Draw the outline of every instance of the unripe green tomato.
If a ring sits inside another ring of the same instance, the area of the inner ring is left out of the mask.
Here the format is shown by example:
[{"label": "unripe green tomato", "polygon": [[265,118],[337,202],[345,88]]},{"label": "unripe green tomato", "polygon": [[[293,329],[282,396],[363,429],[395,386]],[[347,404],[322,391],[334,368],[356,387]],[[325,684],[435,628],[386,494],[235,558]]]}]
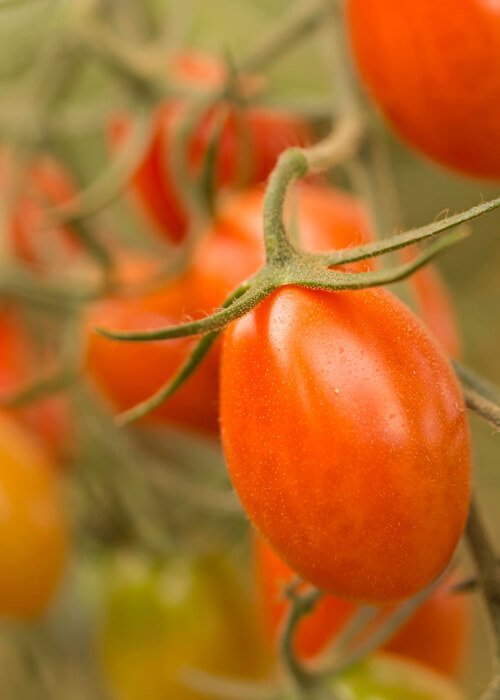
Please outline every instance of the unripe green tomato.
[{"label": "unripe green tomato", "polygon": [[196,692],[183,682],[184,674],[193,668],[213,675],[252,679],[262,677],[267,670],[257,626],[252,614],[252,607],[235,571],[226,561],[219,558],[196,560],[181,558],[169,562],[161,568],[153,568],[143,561],[135,559],[122,562],[112,573],[105,608],[100,647],[105,674],[114,700],[216,700],[214,695]]},{"label": "unripe green tomato", "polygon": [[346,671],[332,683],[332,689],[336,700],[465,700],[465,696],[461,692],[451,681],[425,666],[384,653],[380,653]]}]

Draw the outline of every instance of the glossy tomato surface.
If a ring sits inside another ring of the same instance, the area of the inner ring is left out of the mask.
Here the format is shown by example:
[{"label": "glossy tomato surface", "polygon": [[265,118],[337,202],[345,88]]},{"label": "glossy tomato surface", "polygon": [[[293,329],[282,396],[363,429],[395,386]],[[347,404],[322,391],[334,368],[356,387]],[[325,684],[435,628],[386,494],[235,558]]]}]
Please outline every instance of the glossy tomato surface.
[{"label": "glossy tomato surface", "polygon": [[500,4],[491,0],[462,0],[459,4],[448,0],[349,0],[347,4],[349,25],[354,55],[366,87],[389,120],[404,139],[419,151],[441,164],[471,175],[500,179],[500,151],[492,145],[500,141],[500,78],[497,68],[500,58]]},{"label": "glossy tomato surface", "polygon": [[342,674],[338,680],[332,682],[332,688],[336,693],[338,698],[353,700],[466,700],[464,696],[459,689],[446,678],[422,665],[384,653],[376,655]]},{"label": "glossy tomato surface", "polygon": [[[233,289],[264,263],[263,231],[262,227],[264,188],[254,187],[228,198],[220,210],[213,228],[202,240],[195,257],[193,280],[205,308],[213,309],[220,305]],[[290,192],[285,218],[289,231],[298,233],[297,245],[310,252],[316,252],[353,247],[374,241],[372,226],[365,207],[353,196],[338,189],[319,184],[302,184]],[[430,264],[408,278],[408,287],[417,311],[427,326],[451,356],[459,357],[461,353],[461,342],[452,302],[437,269]],[[373,258],[350,265],[350,270],[360,272],[372,270],[376,264]],[[401,255],[403,261],[409,262],[418,251],[403,248]]]},{"label": "glossy tomato surface", "polygon": [[[255,188],[229,199],[215,223],[202,239],[189,269],[184,275],[161,286],[154,292],[128,298],[116,298],[94,305],[87,315],[87,341],[86,364],[88,372],[101,390],[119,410],[124,410],[147,398],[172,376],[189,354],[195,341],[191,338],[143,343],[114,342],[99,335],[92,329],[96,326],[111,328],[144,330],[179,323],[190,318],[199,318],[219,307],[234,288],[256,271],[264,263],[264,248],[261,228],[263,188]],[[338,191],[319,186],[303,185],[289,203],[288,219],[295,217],[301,232],[303,246],[309,250],[339,248],[366,242],[371,238],[367,217],[359,203]],[[146,420],[170,423],[205,432],[218,432],[218,390],[219,344],[217,344],[192,376],[169,400],[151,414]],[[360,263],[355,269],[366,269],[370,263]]]},{"label": "glossy tomato surface", "polygon": [[249,517],[283,559],[306,580],[338,596],[379,604],[406,598],[433,581],[447,564],[463,531],[469,505],[471,454],[466,412],[459,385],[441,349],[415,316],[391,294],[380,289],[337,293],[288,287],[278,290],[225,331],[221,371],[221,420],[223,445],[231,478]]},{"label": "glossy tomato surface", "polygon": [[[470,617],[470,602],[468,596],[452,594],[452,585],[458,581],[457,574],[446,578],[438,588],[422,605],[418,610],[394,635],[384,647],[389,651],[411,658],[448,675],[454,675],[459,669],[469,637]],[[274,645],[289,604],[284,597],[284,586],[291,583],[296,575],[275,553],[261,537],[256,537],[254,543],[255,565],[259,596],[259,606],[269,641]],[[296,640],[296,651],[303,658],[312,657],[324,650],[355,612],[357,608],[352,602],[326,594],[317,604],[312,613],[304,618],[298,626]],[[391,614],[391,607],[381,609],[377,624],[381,624],[385,616]]]},{"label": "glossy tomato surface", "polygon": [[[218,186],[250,184],[264,180],[272,169],[280,153],[291,145],[305,145],[312,139],[309,130],[303,121],[283,110],[253,106],[243,109],[222,102],[200,114],[187,142],[185,155],[189,172],[194,176],[200,173],[209,145],[220,125],[215,169]],[[142,209],[158,232],[173,242],[182,241],[191,220],[174,174],[177,167],[173,160],[173,144],[184,121],[190,117],[189,103],[181,99],[175,99],[160,105],[154,113],[150,143],[131,183],[133,192]],[[174,55],[168,68],[171,77],[184,86],[199,92],[222,85],[226,74],[224,65],[210,56],[188,52]],[[109,129],[111,143],[117,148],[130,138],[133,122],[127,114],[116,115]]]},{"label": "glossy tomato surface", "polygon": [[0,616],[18,619],[32,618],[42,613],[50,602],[60,580],[67,553],[68,531],[63,505],[58,473],[37,440],[13,419],[2,413],[0,417],[0,572]]},{"label": "glossy tomato surface", "polygon": [[110,685],[120,700],[194,700],[218,698],[217,694],[197,692],[183,683],[183,675],[194,669],[222,677],[257,678],[265,673],[267,665],[257,626],[252,618],[250,602],[235,571],[225,561],[214,558],[195,561],[179,558],[154,571],[143,563],[120,567],[114,572],[106,602],[101,642],[103,663]]}]

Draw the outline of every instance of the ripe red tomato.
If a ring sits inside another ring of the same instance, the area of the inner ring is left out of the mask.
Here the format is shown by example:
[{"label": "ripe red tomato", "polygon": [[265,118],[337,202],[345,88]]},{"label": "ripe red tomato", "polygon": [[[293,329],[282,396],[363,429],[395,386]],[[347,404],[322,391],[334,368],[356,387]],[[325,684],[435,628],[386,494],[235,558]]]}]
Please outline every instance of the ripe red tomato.
[{"label": "ripe red tomato", "polygon": [[[306,144],[310,139],[310,133],[303,121],[282,110],[252,106],[244,110],[238,110],[226,102],[205,111],[188,141],[187,158],[191,175],[199,173],[216,124],[222,117],[223,126],[218,146],[216,170],[219,187],[238,184],[241,170],[246,184],[263,181],[272,169],[280,153],[288,146]],[[185,208],[185,203],[177,190],[171,159],[172,145],[177,127],[189,114],[189,105],[181,100],[172,100],[158,106],[155,110],[151,141],[131,183],[132,190],[143,211],[160,234],[174,242],[182,241],[189,224],[189,214]],[[173,56],[169,69],[172,77],[188,87],[201,91],[222,85],[226,73],[224,65],[212,57],[189,52]],[[110,126],[110,139],[114,147],[121,146],[130,136],[133,121],[125,114],[116,116]]]},{"label": "ripe red tomato", "polygon": [[0,571],[0,615],[17,619],[30,618],[42,613],[50,601],[59,582],[67,553],[68,535],[57,472],[48,460],[44,451],[35,438],[12,418],[3,413],[0,416]]},{"label": "ripe red tomato", "polygon": [[[262,230],[263,187],[255,187],[227,198],[212,228],[205,233],[196,250],[190,268],[186,274],[151,293],[130,299],[117,299],[96,305],[88,315],[87,370],[118,409],[123,410],[147,398],[169,378],[187,357],[194,342],[190,339],[150,343],[115,343],[91,331],[96,324],[108,327],[144,329],[182,322],[187,318],[199,318],[220,306],[232,290],[265,263]],[[354,246],[371,241],[373,236],[367,214],[359,201],[341,191],[317,184],[300,184],[289,201],[286,216],[291,229],[296,225],[301,235],[301,244],[306,250],[317,251]],[[183,387],[148,419],[175,424],[205,432],[218,432],[218,368],[219,344],[215,344],[209,356]],[[444,290],[436,286],[434,271],[426,268],[418,273],[414,287],[418,301],[425,300],[421,314],[449,352],[454,350],[453,319]],[[127,264],[129,280],[150,269],[151,261],[136,273],[137,261],[121,257],[118,262],[119,271]],[[351,270],[362,271],[374,268],[372,259],[349,266]]]},{"label": "ripe red tomato", "polygon": [[[111,341],[92,331],[93,326],[139,330],[178,323],[186,319],[200,317],[220,306],[230,292],[264,263],[264,249],[261,228],[263,189],[256,188],[230,199],[214,226],[203,238],[187,273],[153,293],[129,299],[118,298],[97,304],[89,313],[87,319],[87,370],[102,391],[118,409],[124,410],[147,398],[173,375],[187,357],[195,341],[191,338],[147,343],[120,343]],[[370,240],[369,226],[362,207],[350,197],[325,187],[304,185],[300,190],[296,206],[290,206],[290,215],[297,215],[305,249],[318,250],[353,245]],[[151,421],[171,423],[209,433],[218,433],[218,387],[219,347],[217,343],[202,364],[173,397],[146,418]],[[364,270],[370,265],[364,262],[351,267]]]},{"label": "ripe red tomato", "polygon": [[[456,576],[450,576],[441,585],[384,647],[388,651],[412,658],[445,674],[454,675],[460,666],[469,635],[470,602],[467,596],[451,594],[450,588],[456,581]],[[287,609],[288,604],[283,595],[283,587],[294,579],[295,574],[260,537],[255,537],[254,551],[259,597],[259,604],[268,638],[274,642]],[[324,650],[357,609],[353,603],[327,594],[319,602],[312,613],[302,620],[297,630],[296,645],[298,654],[304,658],[312,657]],[[391,612],[389,607],[386,612],[381,610],[382,616]]]},{"label": "ripe red tomato", "polygon": [[[409,289],[413,296],[418,315],[424,320],[425,324],[451,357],[460,358],[462,354],[462,344],[454,308],[447,289],[436,267],[427,265],[411,276],[409,283]],[[401,250],[401,256],[404,261],[410,261],[414,254],[412,248],[406,248]]]},{"label": "ripe red tomato", "polygon": [[465,700],[464,696],[457,687],[446,678],[424,666],[391,654],[383,653],[378,653],[367,660],[349,669],[336,678],[332,679],[331,685],[332,689],[338,697],[359,700],[434,700]]},{"label": "ripe red tomato", "polygon": [[[188,356],[196,342],[196,337],[143,343],[131,343],[111,341],[99,335],[92,329],[96,326],[140,330],[180,323],[198,310],[190,299],[188,280],[171,284],[156,297],[121,298],[111,299],[95,305],[87,315],[86,369],[101,390],[120,411],[130,408],[149,397],[174,375]],[[146,417],[149,422],[171,424],[205,433],[218,433],[217,397],[218,393],[218,354],[209,353],[197,370],[170,399]]]},{"label": "ripe red tomato", "polygon": [[193,561],[183,558],[169,560],[161,569],[152,570],[145,562],[131,560],[115,568],[109,584],[100,646],[107,680],[119,700],[198,700],[215,697],[213,693],[200,693],[182,684],[182,672],[188,669],[198,669],[214,675],[247,678],[259,678],[266,672],[268,664],[249,600],[234,570],[223,560],[216,558]]},{"label": "ripe red tomato", "polygon": [[402,137],[418,150],[441,164],[471,175],[500,179],[500,153],[492,145],[500,141],[500,82],[496,69],[500,53],[500,6],[495,2],[480,0],[464,0],[458,5],[450,1],[418,0],[348,0],[348,21],[354,55],[362,77],[373,98]]},{"label": "ripe red tomato", "polygon": [[[200,244],[193,267],[197,293],[203,300],[202,308],[213,309],[220,305],[230,292],[264,262],[264,252],[262,230],[263,202],[264,189],[255,187],[229,198],[220,211],[213,229]],[[368,216],[363,206],[354,197],[339,190],[319,185],[301,184],[289,203],[288,220],[293,230],[293,219],[302,237],[301,244],[304,249],[313,252],[352,247],[373,241],[374,237]],[[409,289],[415,300],[417,310],[427,326],[451,356],[458,357],[461,353],[461,344],[452,303],[436,268],[429,265],[412,275],[409,281]],[[366,271],[374,268],[375,264],[372,258],[350,266],[351,271]],[[410,249],[402,249],[401,254],[404,261],[409,262],[415,253]]]},{"label": "ripe red tomato", "polygon": [[[39,355],[35,356],[31,346],[29,335],[15,316],[14,312],[4,309],[0,316],[0,398],[9,397],[29,385],[40,374],[43,362]],[[38,436],[53,456],[60,457],[69,450],[72,440],[72,420],[68,402],[62,396],[51,396],[39,400],[21,409],[12,410],[13,415]]]},{"label": "ripe red tomato", "polygon": [[[58,270],[82,254],[82,249],[70,227],[59,225],[41,228],[47,209],[64,203],[74,197],[76,193],[75,184],[67,171],[49,155],[40,155],[30,165],[21,180],[19,190],[15,197],[10,215],[11,240],[14,253],[22,260],[36,267]],[[0,179],[4,187],[9,185],[9,156],[4,153],[0,165]]]},{"label": "ripe red tomato", "polygon": [[375,604],[405,599],[432,582],[448,563],[465,525],[469,503],[471,453],[466,411],[458,382],[441,349],[415,316],[391,294],[381,289],[337,293],[288,287],[279,289],[225,331],[221,368],[220,413],[223,445],[231,479],[249,517],[282,558],[307,581],[338,596]]}]

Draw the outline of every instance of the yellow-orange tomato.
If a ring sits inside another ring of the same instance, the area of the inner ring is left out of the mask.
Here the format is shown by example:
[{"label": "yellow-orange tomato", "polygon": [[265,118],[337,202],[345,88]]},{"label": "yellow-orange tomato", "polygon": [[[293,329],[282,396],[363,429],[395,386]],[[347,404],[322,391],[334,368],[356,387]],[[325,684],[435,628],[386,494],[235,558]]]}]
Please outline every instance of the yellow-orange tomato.
[{"label": "yellow-orange tomato", "polygon": [[0,415],[0,616],[15,618],[30,618],[42,613],[50,602],[60,580],[66,556],[68,535],[57,472],[34,437],[12,419],[4,414]]},{"label": "yellow-orange tomato", "polygon": [[369,92],[399,133],[418,150],[441,164],[471,175],[500,179],[500,153],[494,145],[500,141],[500,82],[497,67],[500,56],[500,5],[494,0],[438,0],[349,0],[347,4],[349,25],[354,55]]},{"label": "yellow-orange tomato", "polygon": [[[449,576],[405,624],[394,635],[383,647],[388,651],[412,658],[445,674],[455,675],[463,658],[469,635],[470,603],[467,596],[452,594],[451,588],[457,576]],[[288,606],[283,594],[283,588],[294,579],[295,574],[260,537],[255,537],[254,550],[260,609],[269,640],[275,640]],[[313,612],[301,621],[297,630],[296,643],[297,653],[304,658],[312,657],[324,650],[355,612],[357,608],[354,603],[326,594],[317,604]],[[381,610],[380,620],[392,611],[388,608]]]},{"label": "yellow-orange tomato", "polygon": [[183,684],[183,672],[189,677],[189,669],[201,670],[213,675],[246,678],[259,678],[267,671],[268,662],[249,599],[232,567],[222,559],[210,558],[194,561],[177,557],[154,571],[143,562],[135,561],[114,571],[107,598],[100,645],[104,667],[111,687],[119,700],[218,700],[217,693],[201,693]]},{"label": "yellow-orange tomato", "polygon": [[456,377],[441,348],[415,316],[391,294],[379,288],[345,293],[285,287],[276,291],[225,330],[221,369],[221,422],[223,446],[231,478],[248,516],[277,552],[302,578],[340,597],[380,604],[405,599],[432,582],[449,562],[465,525],[469,503],[471,460],[470,440],[464,401]]}]

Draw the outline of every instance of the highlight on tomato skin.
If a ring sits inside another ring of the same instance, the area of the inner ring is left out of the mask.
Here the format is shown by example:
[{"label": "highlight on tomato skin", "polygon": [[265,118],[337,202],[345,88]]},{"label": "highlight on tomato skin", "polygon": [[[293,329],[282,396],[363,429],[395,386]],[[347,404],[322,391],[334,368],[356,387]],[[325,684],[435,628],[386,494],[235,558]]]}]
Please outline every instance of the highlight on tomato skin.
[{"label": "highlight on tomato skin", "polygon": [[[119,411],[125,410],[146,399],[171,377],[188,356],[193,344],[191,338],[149,343],[117,343],[98,335],[91,329],[98,325],[109,328],[142,330],[179,323],[189,318],[200,318],[220,307],[229,294],[264,263],[264,248],[262,232],[263,187],[257,186],[230,196],[223,202],[214,223],[202,235],[187,271],[176,279],[160,284],[151,292],[105,301],[94,305],[87,314],[86,331],[87,342],[86,369],[101,391]],[[300,245],[306,250],[315,252],[346,248],[373,241],[373,235],[368,215],[360,202],[347,193],[320,183],[305,183],[297,186],[288,199],[286,215],[287,225],[300,231]],[[169,423],[210,434],[218,434],[218,386],[220,346],[217,342],[199,368],[169,400],[143,420],[160,423]],[[437,273],[423,270],[413,286],[418,301],[425,300],[422,309],[424,319],[432,321],[432,329],[450,351],[454,349],[449,341],[454,336],[452,309],[447,310],[445,292],[439,285],[439,280],[430,287]],[[154,270],[156,261],[127,256],[122,253],[117,258],[117,275],[126,282]],[[361,272],[375,268],[373,259],[349,265],[351,271]]]},{"label": "highlight on tomato skin", "polygon": [[[385,650],[413,659],[446,675],[455,676],[460,669],[470,637],[471,606],[468,596],[452,593],[452,586],[459,581],[459,576],[455,573],[445,578],[438,588],[384,646]],[[289,605],[283,594],[284,588],[297,576],[260,536],[256,535],[253,544],[254,562],[259,599],[259,609],[269,642],[275,646],[278,633]],[[296,636],[296,653],[303,659],[311,658],[325,650],[356,612],[357,606],[349,601],[326,594],[317,603],[312,613],[304,618],[298,626]],[[376,622],[382,624],[385,616],[391,614],[391,608],[382,609]]]},{"label": "highlight on tomato skin", "polygon": [[349,0],[347,4],[347,18],[353,54],[363,82],[375,102],[401,137],[417,151],[442,165],[475,177],[500,179],[500,154],[492,145],[500,140],[500,86],[496,67],[500,57],[500,5],[482,0],[463,0],[458,4],[449,0],[418,0]]},{"label": "highlight on tomato skin", "polygon": [[[286,111],[269,107],[251,106],[243,110],[222,102],[202,114],[193,132],[188,139],[186,157],[190,175],[199,174],[215,129],[221,118],[223,123],[217,151],[216,180],[219,189],[229,186],[235,187],[261,182],[269,175],[280,153],[288,146],[305,146],[313,139],[305,122]],[[131,192],[135,201],[154,229],[168,240],[177,243],[184,239],[190,223],[190,215],[179,192],[173,172],[175,167],[170,158],[173,144],[179,124],[189,116],[189,105],[185,100],[176,98],[159,105],[153,115],[151,140],[131,182]],[[226,74],[225,65],[212,56],[205,57],[199,52],[183,52],[172,56],[170,65],[165,68],[180,83],[199,92],[222,85]],[[120,113],[112,119],[107,129],[112,150],[123,146],[131,136],[133,121],[126,113]],[[245,75],[241,80],[243,87],[251,88],[256,79]]]},{"label": "highlight on tomato skin", "polygon": [[276,291],[245,316],[225,329],[221,369],[221,434],[230,477],[248,516],[275,550],[305,580],[334,595],[372,604],[386,604],[407,598],[431,583],[446,567],[463,531],[469,507],[471,464],[470,438],[465,406],[458,382],[441,348],[415,316],[388,291],[373,289],[344,294],[287,287]]},{"label": "highlight on tomato skin", "polygon": [[29,620],[42,614],[50,604],[61,580],[68,552],[68,526],[61,491],[60,475],[36,438],[12,418],[4,413],[0,413],[0,502],[2,506],[0,525],[0,617],[18,620]]},{"label": "highlight on tomato skin", "polygon": [[217,695],[198,692],[183,683],[183,673],[188,674],[188,669],[196,669],[223,678],[262,679],[269,670],[269,663],[253,613],[250,598],[233,566],[224,557],[216,556],[195,559],[179,555],[168,558],[163,566],[154,568],[138,558],[119,561],[110,569],[103,608],[104,614],[97,642],[105,676],[109,686],[118,700],[200,700],[204,697],[217,700]]},{"label": "highlight on tomato skin", "polygon": [[[261,231],[263,188],[256,187],[229,198],[213,225],[202,237],[187,271],[179,277],[159,285],[151,292],[123,298],[108,299],[93,305],[86,314],[86,371],[100,390],[119,411],[125,410],[148,398],[175,373],[189,354],[195,341],[191,338],[145,343],[117,343],[101,336],[94,330],[95,326],[141,330],[179,323],[189,318],[200,318],[219,307],[236,286],[260,268],[264,261],[264,249]],[[289,217],[296,216],[306,250],[316,250],[345,247],[371,240],[367,218],[360,204],[341,192],[317,185],[305,185],[297,189],[297,198],[290,200]],[[220,343],[216,343],[198,369],[169,400],[145,418],[146,422],[171,424],[213,435],[219,432],[218,398]],[[122,269],[127,262],[127,276],[130,280],[137,266],[125,257],[119,263],[117,274],[124,278]],[[351,266],[357,270],[370,268],[371,262]]]}]

